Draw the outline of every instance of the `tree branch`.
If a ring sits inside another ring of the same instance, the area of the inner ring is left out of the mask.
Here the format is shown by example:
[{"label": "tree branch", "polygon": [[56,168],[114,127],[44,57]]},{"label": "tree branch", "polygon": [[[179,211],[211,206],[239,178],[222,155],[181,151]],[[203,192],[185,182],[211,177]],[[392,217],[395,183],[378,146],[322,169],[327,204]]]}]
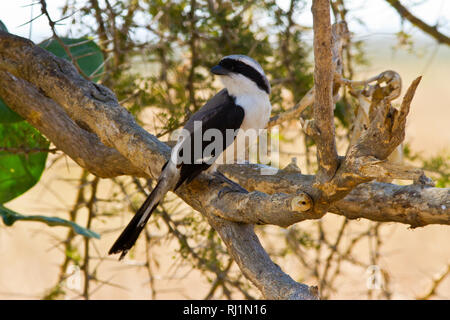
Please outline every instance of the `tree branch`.
[{"label": "tree branch", "polygon": [[[334,101],[338,101],[338,91],[341,81],[336,81],[342,78],[342,71],[343,67],[342,60],[342,50],[344,43],[349,39],[349,32],[346,23],[340,22],[333,25],[331,29],[332,35],[332,59],[335,70],[335,75],[340,75],[335,80],[333,88]],[[314,87],[309,90],[295,106],[288,110],[272,117],[271,118],[268,124],[268,128],[275,126],[292,119],[298,119],[303,111],[308,107],[314,103]]]},{"label": "tree branch", "polygon": [[447,44],[445,45],[450,45],[450,38],[442,33],[438,31],[436,26],[431,26],[426,23],[422,20],[418,18],[410,12],[407,8],[403,6],[399,0],[386,0],[398,13],[402,17],[406,19],[415,26],[432,37],[440,43]]},{"label": "tree branch", "polygon": [[[338,90],[342,82],[343,81],[336,81],[341,79],[343,66],[342,61],[342,48],[344,44],[349,38],[349,31],[345,22],[334,23],[331,29],[332,37],[332,59],[335,70],[335,75],[339,75],[334,80],[335,82],[333,88],[333,100],[337,101],[339,97]],[[295,106],[286,111],[273,116],[270,120],[267,126],[268,128],[275,126],[292,119],[298,119],[303,111],[308,107],[314,103],[314,87],[309,90]]]},{"label": "tree branch", "polygon": [[43,94],[35,87],[25,80],[16,77],[0,68],[0,80],[2,84],[0,87],[0,95],[8,105],[42,133],[59,149],[63,151],[82,167],[86,169],[95,175],[106,178],[125,174],[139,176],[143,176],[143,173],[134,166],[115,149],[107,147],[101,143],[96,135],[78,126],[64,111],[57,103]]},{"label": "tree branch", "polygon": [[314,103],[314,115],[315,125],[320,136],[320,139],[316,139],[317,151],[317,156],[319,168],[316,178],[321,183],[328,181],[335,174],[338,164],[338,158],[335,140],[335,132],[333,109],[334,111],[333,90],[333,78],[335,69],[332,58],[332,39],[329,0],[313,0],[312,8],[313,18],[314,40],[314,58],[315,62],[314,77],[315,94]]},{"label": "tree branch", "polygon": [[[430,224],[439,224],[450,225],[450,188],[437,188],[414,184],[402,186],[388,183],[371,182],[361,184],[353,188],[351,192],[342,199],[332,203],[328,210],[333,213],[345,216],[351,219],[365,218],[370,220],[383,222],[390,221],[408,224],[414,227],[424,226]],[[260,175],[261,165],[235,165],[220,166],[219,170],[250,191],[258,190],[269,194],[279,192],[293,194],[301,190],[308,192],[314,185],[314,176],[306,175],[288,170],[279,170],[276,175]]]},{"label": "tree branch", "polygon": [[298,118],[305,109],[309,106],[313,104],[314,100],[314,88],[311,88],[294,107],[282,113],[276,115],[271,118],[268,124],[268,128],[281,124],[289,120]]}]

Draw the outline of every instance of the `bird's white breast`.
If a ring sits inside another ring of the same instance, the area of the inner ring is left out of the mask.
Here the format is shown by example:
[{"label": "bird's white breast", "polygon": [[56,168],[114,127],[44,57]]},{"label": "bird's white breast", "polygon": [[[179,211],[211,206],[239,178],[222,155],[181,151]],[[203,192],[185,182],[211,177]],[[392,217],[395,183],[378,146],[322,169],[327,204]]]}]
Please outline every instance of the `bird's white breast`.
[{"label": "bird's white breast", "polygon": [[245,113],[244,119],[240,129],[246,130],[251,129],[264,129],[267,125],[270,118],[271,110],[271,104],[268,95],[264,94],[247,94],[243,95],[236,96],[235,103],[243,108]]}]

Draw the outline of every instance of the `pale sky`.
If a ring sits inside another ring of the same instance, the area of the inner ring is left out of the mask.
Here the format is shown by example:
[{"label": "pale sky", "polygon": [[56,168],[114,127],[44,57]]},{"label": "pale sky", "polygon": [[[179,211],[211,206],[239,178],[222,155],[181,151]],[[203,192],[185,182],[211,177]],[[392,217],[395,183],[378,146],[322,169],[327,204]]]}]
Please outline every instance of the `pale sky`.
[{"label": "pale sky", "polygon": [[[366,23],[367,28],[360,26],[356,21],[350,22],[350,29],[359,36],[370,35],[388,35],[394,33],[400,29],[401,22],[396,12],[383,0],[354,0],[348,3],[353,8],[352,15],[361,19]],[[37,0],[0,0],[0,18],[8,28],[10,32],[28,38],[30,34],[30,24],[19,26],[30,20],[32,16],[34,17],[40,14],[40,5],[28,6]],[[450,0],[431,0],[423,1],[403,0],[402,4],[409,4],[413,2],[421,4],[411,7],[411,11],[426,22],[433,25],[437,22],[442,26],[441,30],[448,34],[450,33]],[[40,17],[32,22],[31,27],[31,40],[39,42],[51,36],[50,28],[45,17]],[[47,0],[48,9],[53,19],[56,20],[61,17],[60,9],[64,4],[66,0]],[[305,11],[297,17],[297,21],[303,25],[312,26],[312,16],[310,12],[310,6],[311,0],[309,0]],[[70,25],[57,26],[58,33],[64,35]],[[283,8],[287,8],[289,4],[289,0],[278,0],[279,5]],[[423,34],[419,31],[415,31],[415,35],[420,36]]]}]

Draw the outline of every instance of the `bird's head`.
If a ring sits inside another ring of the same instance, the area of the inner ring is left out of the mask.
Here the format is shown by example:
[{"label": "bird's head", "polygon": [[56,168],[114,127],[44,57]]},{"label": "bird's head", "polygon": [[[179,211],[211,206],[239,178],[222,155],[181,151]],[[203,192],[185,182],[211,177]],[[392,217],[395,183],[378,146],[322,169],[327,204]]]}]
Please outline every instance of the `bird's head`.
[{"label": "bird's head", "polygon": [[270,84],[260,64],[250,57],[243,55],[230,55],[221,59],[218,65],[214,66],[211,70],[212,73],[219,76],[223,84],[228,91],[230,95],[237,96],[244,94],[270,94]]}]

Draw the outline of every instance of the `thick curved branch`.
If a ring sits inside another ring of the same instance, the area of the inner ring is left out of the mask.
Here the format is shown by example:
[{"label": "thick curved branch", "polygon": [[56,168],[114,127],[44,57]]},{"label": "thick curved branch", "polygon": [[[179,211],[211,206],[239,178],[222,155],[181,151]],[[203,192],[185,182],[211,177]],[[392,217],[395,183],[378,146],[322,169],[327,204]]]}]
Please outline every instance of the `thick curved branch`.
[{"label": "thick curved branch", "polygon": [[2,79],[0,89],[0,95],[9,106],[47,137],[57,148],[62,150],[82,167],[99,177],[108,177],[121,175],[125,175],[143,176],[142,172],[135,167],[115,149],[107,147],[101,143],[96,135],[83,129],[74,122],[56,102],[42,94],[38,89],[23,79],[18,78],[7,72],[0,70],[0,79]]},{"label": "thick curved branch", "polygon": [[170,148],[138,125],[131,114],[119,105],[113,93],[107,88],[86,80],[79,75],[73,65],[65,60],[56,57],[46,50],[34,45],[31,41],[2,32],[0,36],[0,69],[8,72],[17,78],[21,78],[37,88],[41,93],[51,99],[63,109],[71,119],[87,131],[96,134],[105,146],[113,147],[134,164],[140,170],[153,177],[157,177],[157,172],[152,173],[148,163],[161,167],[170,153]]},{"label": "thick curved branch", "polygon": [[213,215],[208,215],[207,218],[210,224],[216,229],[227,246],[230,253],[239,266],[241,270],[258,288],[264,295],[267,299],[282,299],[305,300],[315,299],[319,296],[317,287],[309,287],[303,284],[296,282],[290,277],[282,271],[280,267],[274,263],[268,264],[267,261],[271,261],[268,255],[261,245],[253,230],[253,225],[230,222],[218,218]]}]

